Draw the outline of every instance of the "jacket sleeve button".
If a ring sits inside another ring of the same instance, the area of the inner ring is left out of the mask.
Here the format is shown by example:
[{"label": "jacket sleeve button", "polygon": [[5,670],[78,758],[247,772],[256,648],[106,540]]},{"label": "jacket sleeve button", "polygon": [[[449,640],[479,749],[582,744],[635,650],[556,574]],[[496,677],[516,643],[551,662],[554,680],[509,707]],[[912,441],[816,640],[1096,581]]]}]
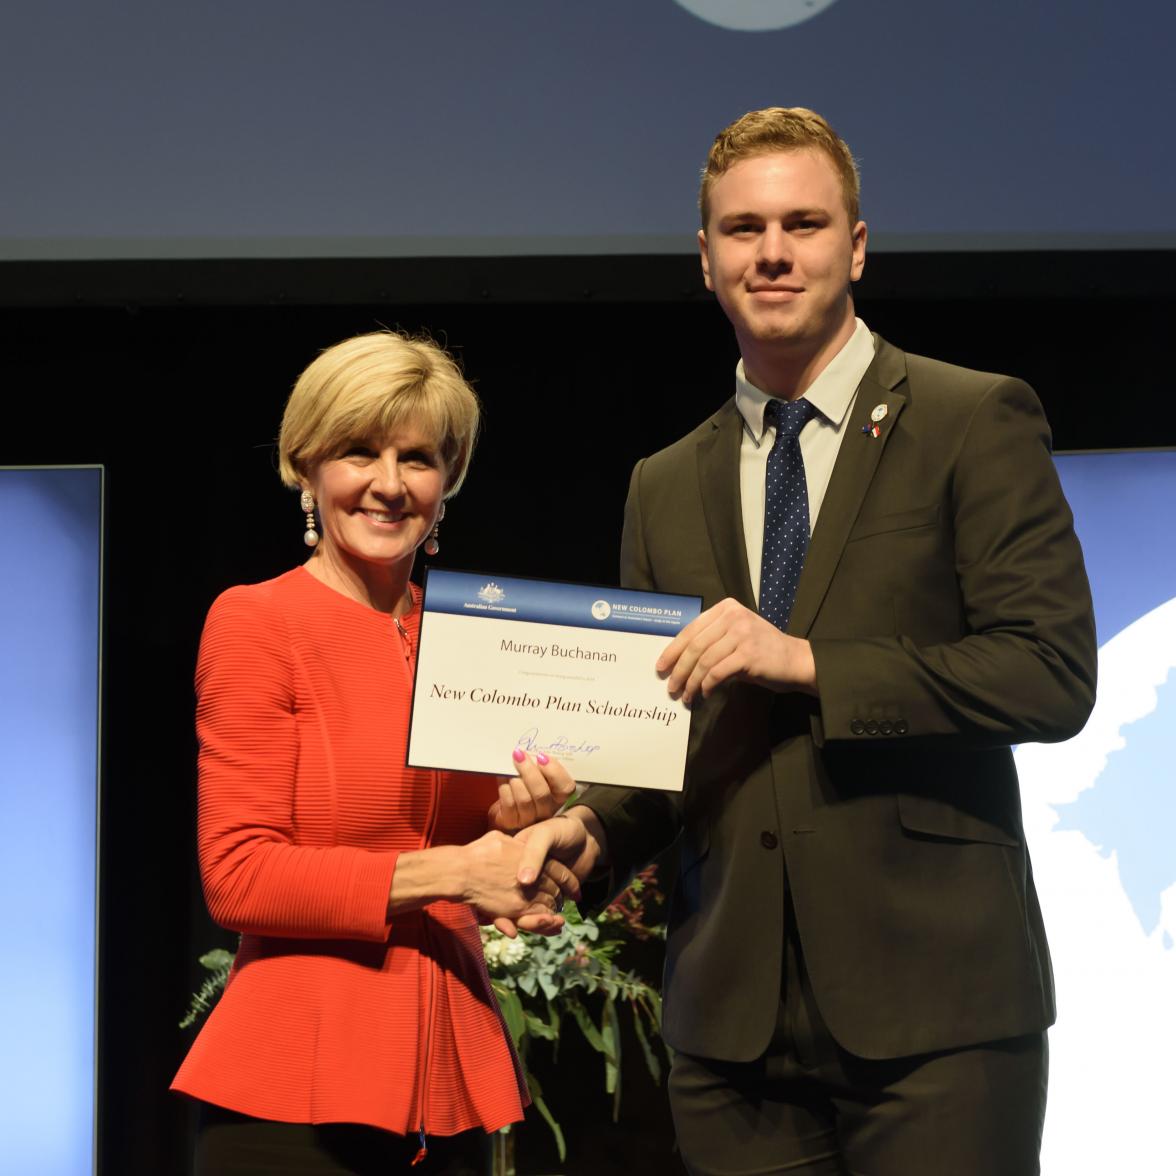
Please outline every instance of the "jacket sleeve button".
[{"label": "jacket sleeve button", "polygon": [[908,722],[904,719],[899,719],[894,722],[894,733],[900,735],[904,735],[908,733],[909,727]]},{"label": "jacket sleeve button", "polygon": [[877,735],[879,731],[878,721],[874,720],[868,720],[865,725],[866,733],[870,735]]},{"label": "jacket sleeve button", "polygon": [[892,734],[894,728],[892,722],[884,719],[880,721],[878,725],[879,731],[882,735],[888,735]]},{"label": "jacket sleeve button", "polygon": [[860,735],[864,733],[865,729],[864,723],[859,719],[853,719],[850,723],[850,729],[853,735]]}]

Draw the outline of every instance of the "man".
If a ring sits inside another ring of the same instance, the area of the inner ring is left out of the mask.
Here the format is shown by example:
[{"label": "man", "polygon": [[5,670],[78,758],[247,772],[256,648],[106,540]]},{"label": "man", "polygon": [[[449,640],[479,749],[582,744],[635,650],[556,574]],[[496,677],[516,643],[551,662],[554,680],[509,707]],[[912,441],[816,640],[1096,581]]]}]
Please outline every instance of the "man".
[{"label": "man", "polygon": [[1082,726],[1093,703],[1096,648],[1083,560],[1049,455],[1049,433],[1037,400],[1025,383],[904,354],[855,319],[851,288],[863,271],[868,230],[858,214],[858,174],[846,144],[811,110],[773,108],[748,114],[717,136],[703,176],[699,244],[704,280],[732,322],[741,352],[734,399],[686,437],[635,467],[626,508],[621,571],[625,586],[703,595],[706,611],[669,645],[657,663],[671,692],[694,705],[684,794],[592,787],[569,814],[528,831],[534,862],[550,850],[584,874],[607,864],[615,885],[677,836],[682,854],[667,943],[664,1035],[677,1052],[669,1087],[683,1159],[693,1173],[859,1173],[871,1176],[1016,1176],[1037,1172],[1046,1078],[1045,1030],[1055,1017],[1050,963],[1023,833],[1011,744],[1068,738]]}]

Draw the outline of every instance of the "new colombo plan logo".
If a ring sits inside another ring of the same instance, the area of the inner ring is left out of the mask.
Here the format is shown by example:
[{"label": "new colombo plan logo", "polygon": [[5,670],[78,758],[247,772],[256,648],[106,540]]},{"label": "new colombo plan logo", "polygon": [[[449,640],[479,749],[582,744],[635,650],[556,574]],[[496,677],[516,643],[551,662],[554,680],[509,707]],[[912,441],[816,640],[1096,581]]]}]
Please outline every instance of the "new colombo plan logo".
[{"label": "new colombo plan logo", "polygon": [[804,22],[831,6],[836,0],[674,0],[684,9],[703,20],[723,28],[740,31],[762,31],[777,30]]}]

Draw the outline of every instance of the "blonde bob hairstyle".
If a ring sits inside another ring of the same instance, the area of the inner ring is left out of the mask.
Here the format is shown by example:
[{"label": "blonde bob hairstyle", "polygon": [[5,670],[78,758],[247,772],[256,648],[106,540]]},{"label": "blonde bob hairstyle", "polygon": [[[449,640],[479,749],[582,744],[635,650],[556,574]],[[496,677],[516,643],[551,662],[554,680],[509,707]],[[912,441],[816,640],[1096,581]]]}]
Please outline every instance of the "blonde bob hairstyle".
[{"label": "blonde bob hairstyle", "polygon": [[807,108],[770,107],[749,112],[721,131],[715,139],[702,172],[699,199],[702,228],[707,229],[710,215],[709,195],[712,184],[737,163],[748,158],[777,152],[816,149],[827,155],[840,179],[843,201],[851,229],[860,219],[860,177],[856,163],[848,147],[821,115]]},{"label": "blonde bob hairstyle", "polygon": [[323,351],[300,375],[286,404],[279,434],[279,472],[284,485],[298,489],[323,461],[341,456],[354,443],[385,439],[404,426],[418,429],[431,439],[446,467],[446,498],[456,493],[465,478],[479,426],[480,410],[478,399],[453,358],[429,338],[384,330],[349,338]]}]

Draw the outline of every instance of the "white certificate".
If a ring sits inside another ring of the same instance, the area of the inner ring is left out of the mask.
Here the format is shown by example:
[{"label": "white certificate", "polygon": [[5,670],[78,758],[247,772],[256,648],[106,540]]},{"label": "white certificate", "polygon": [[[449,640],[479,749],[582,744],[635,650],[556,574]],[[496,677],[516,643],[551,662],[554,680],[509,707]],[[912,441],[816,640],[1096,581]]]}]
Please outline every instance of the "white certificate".
[{"label": "white certificate", "polygon": [[691,713],[680,700],[671,699],[654,667],[657,657],[679,630],[700,612],[701,600],[695,597],[429,569],[426,580],[407,759],[410,766],[511,774],[513,748],[556,756],[578,781],[668,790],[682,790]]}]

